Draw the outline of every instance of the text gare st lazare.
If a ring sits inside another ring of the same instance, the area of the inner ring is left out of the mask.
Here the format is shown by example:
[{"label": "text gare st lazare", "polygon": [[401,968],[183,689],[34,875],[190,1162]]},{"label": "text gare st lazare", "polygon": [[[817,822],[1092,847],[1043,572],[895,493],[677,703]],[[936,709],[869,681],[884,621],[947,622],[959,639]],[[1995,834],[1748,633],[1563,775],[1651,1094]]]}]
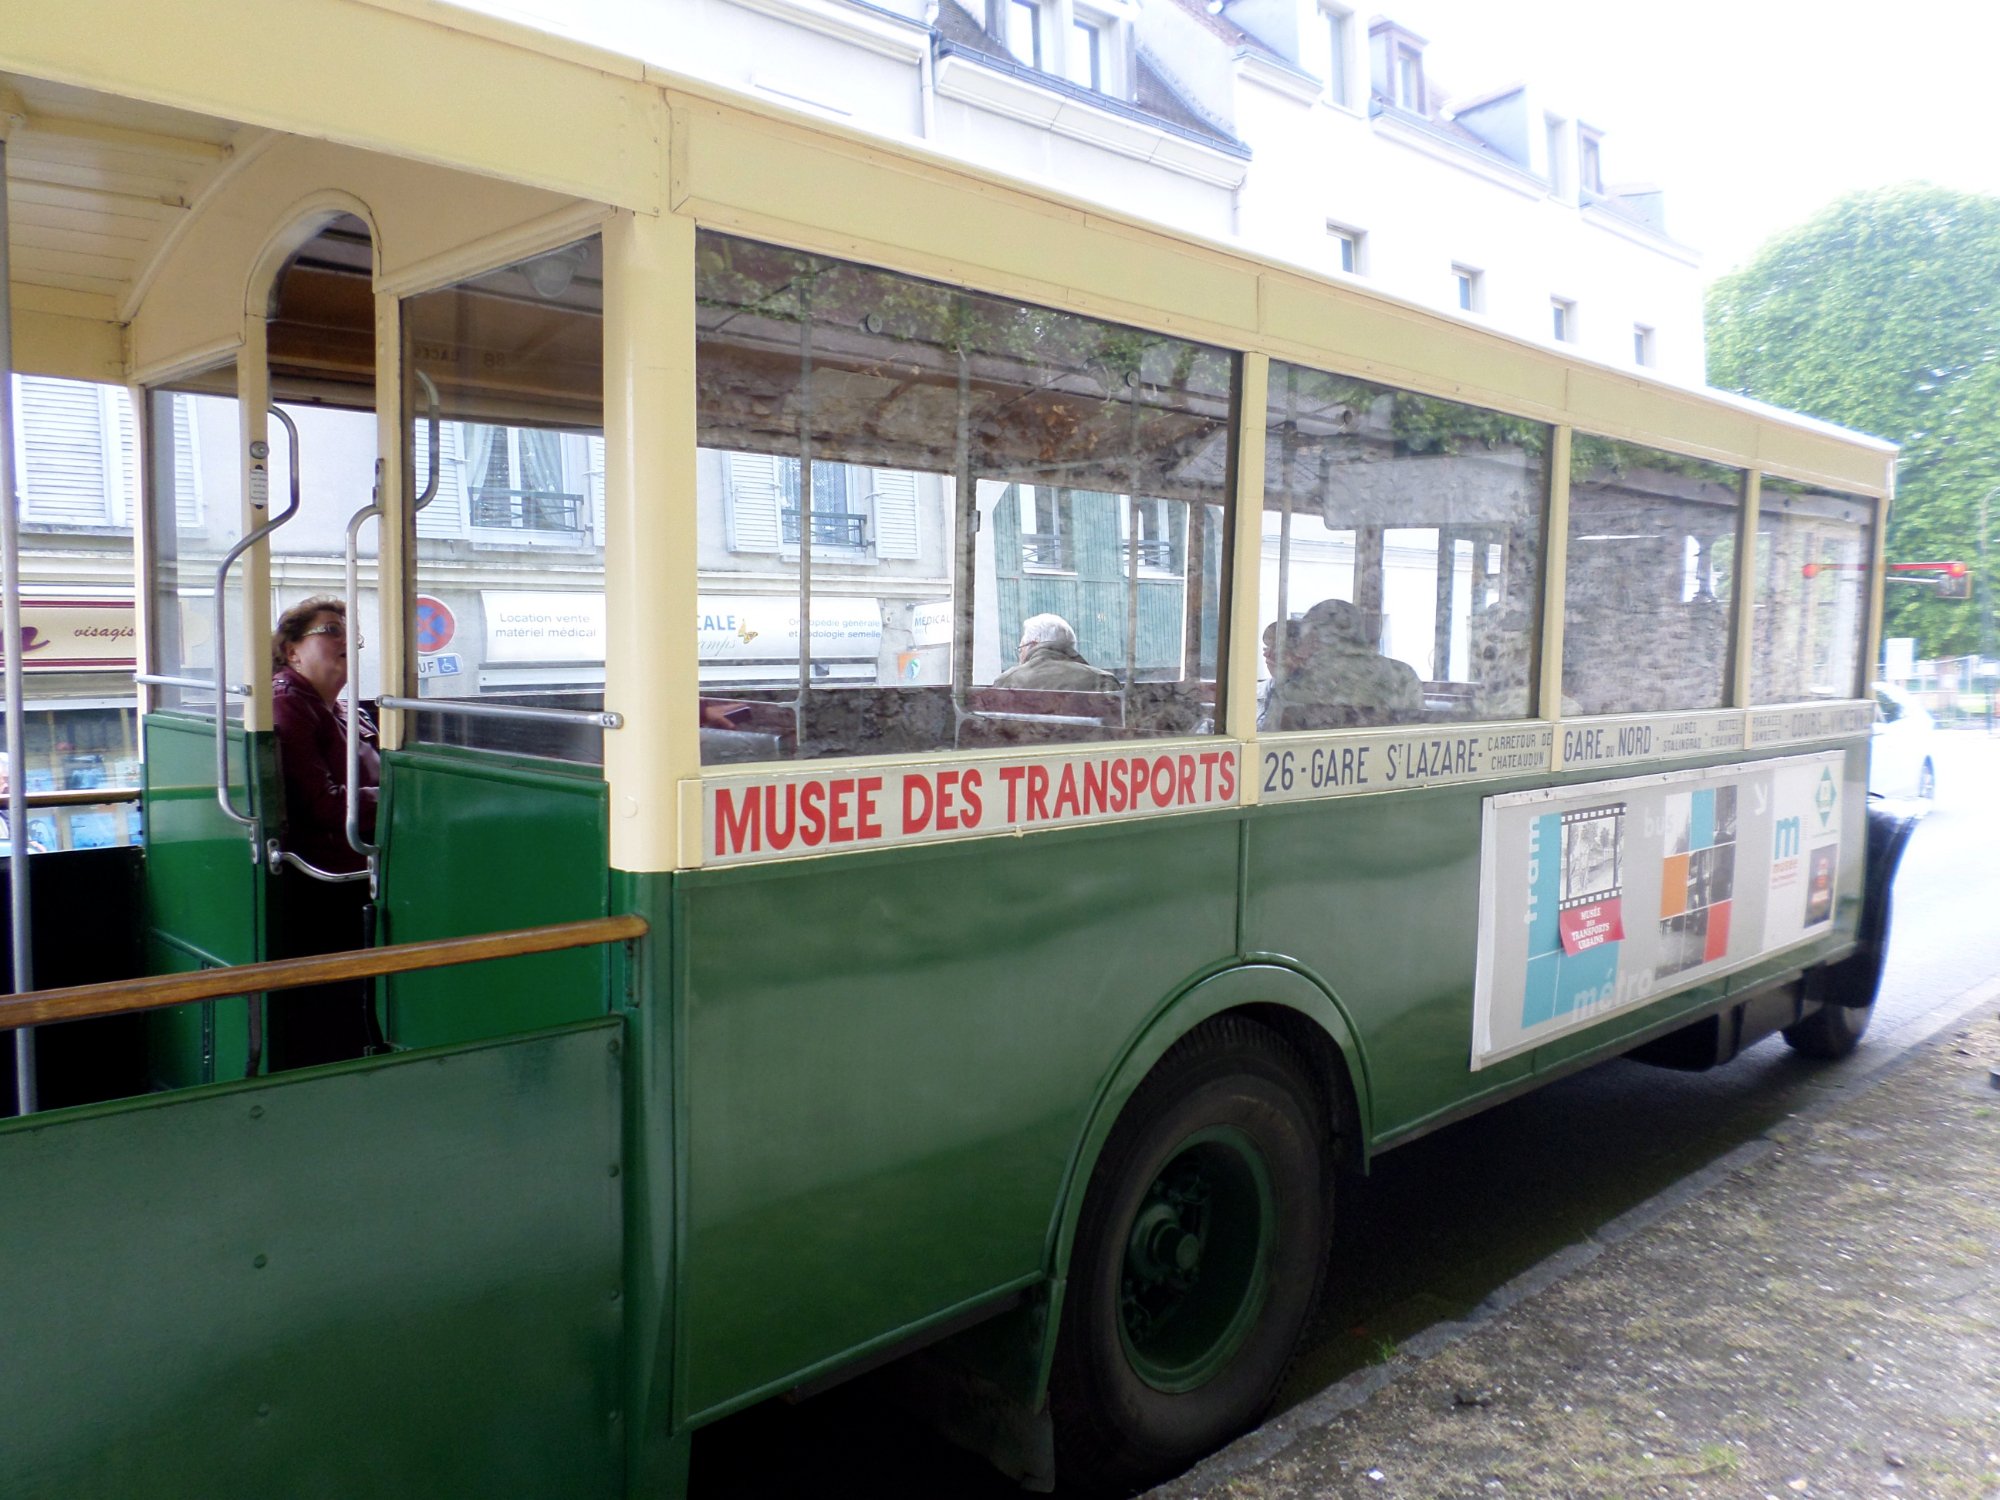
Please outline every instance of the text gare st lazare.
[{"label": "text gare st lazare", "polygon": [[1267,798],[1395,788],[1469,781],[1548,769],[1549,730],[1533,728],[1514,731],[1480,731],[1451,734],[1398,734],[1352,737],[1308,747],[1267,750],[1263,756],[1262,794]]},{"label": "text gare st lazare", "polygon": [[712,861],[961,836],[1233,804],[1237,796],[1237,752],[1232,748],[1155,754],[1121,752],[1072,757],[710,783],[707,857]]}]

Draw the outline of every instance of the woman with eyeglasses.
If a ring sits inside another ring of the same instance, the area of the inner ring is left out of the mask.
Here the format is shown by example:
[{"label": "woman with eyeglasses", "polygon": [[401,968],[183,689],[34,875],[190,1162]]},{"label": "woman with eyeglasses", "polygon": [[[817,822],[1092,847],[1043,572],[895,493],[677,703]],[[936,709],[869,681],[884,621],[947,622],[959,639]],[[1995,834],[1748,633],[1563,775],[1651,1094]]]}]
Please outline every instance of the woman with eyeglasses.
[{"label": "woman with eyeglasses", "polygon": [[[348,631],[344,602],[317,596],[303,601],[282,614],[272,637],[273,720],[285,797],[284,849],[319,869],[335,873],[360,872],[367,862],[347,841],[346,731],[342,695],[348,676]],[[271,997],[270,1069],[276,1071],[361,1056],[383,1044],[367,984],[347,983],[279,992]],[[366,882],[319,882],[287,865],[283,874],[280,925],[287,957],[341,951],[370,945]],[[375,725],[359,708],[360,830],[372,841],[381,768]]]}]

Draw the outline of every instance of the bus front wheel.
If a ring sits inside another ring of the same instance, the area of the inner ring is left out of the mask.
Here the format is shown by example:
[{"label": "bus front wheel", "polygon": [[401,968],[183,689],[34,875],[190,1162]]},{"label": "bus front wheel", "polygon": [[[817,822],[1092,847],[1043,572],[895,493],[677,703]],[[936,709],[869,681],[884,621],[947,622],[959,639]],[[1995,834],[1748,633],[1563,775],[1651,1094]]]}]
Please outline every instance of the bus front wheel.
[{"label": "bus front wheel", "polygon": [[1329,1229],[1326,1112],[1304,1060],[1274,1033],[1241,1018],[1221,1017],[1196,1029],[1166,1054],[1131,1099],[1107,1141],[1091,1179],[1075,1237],[1051,1390],[1060,1483],[1091,1491],[1125,1493],[1176,1471],[1258,1419],[1272,1400],[1318,1294]]}]

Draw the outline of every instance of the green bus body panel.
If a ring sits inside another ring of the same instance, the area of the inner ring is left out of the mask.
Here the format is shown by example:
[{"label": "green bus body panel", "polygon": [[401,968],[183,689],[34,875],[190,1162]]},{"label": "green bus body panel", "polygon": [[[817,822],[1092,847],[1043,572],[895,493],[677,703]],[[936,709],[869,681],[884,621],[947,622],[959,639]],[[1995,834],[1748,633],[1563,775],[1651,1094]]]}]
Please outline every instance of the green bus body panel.
[{"label": "green bus body panel", "polygon": [[1162,1001],[1233,956],[1238,829],[1233,813],[678,877],[681,1014],[682,1248],[676,1301],[684,1363],[675,1387],[679,1415],[696,1419],[790,1381],[867,1343],[1046,1271],[1050,1221],[1089,1114],[1112,1064]]},{"label": "green bus body panel", "polygon": [[621,1491],[621,1086],[616,1021],[454,1052],[405,1056],[0,1124],[0,1172],[9,1200],[0,1232],[0,1314],[8,1355],[0,1364],[0,1485],[13,1500],[99,1500],[105,1496],[474,1497],[613,1496]]},{"label": "green bus body panel", "polygon": [[1533,1062],[1525,1056],[1473,1074],[1469,1070],[1477,928],[1481,802],[1495,788],[1476,785],[1258,808],[1250,824],[1245,931],[1249,951],[1288,960],[1318,980],[1345,1008],[1360,1043],[1369,1080],[1371,1110],[1362,1117],[1370,1139],[1528,1076]]},{"label": "green bus body panel", "polygon": [[[605,915],[609,909],[605,786],[597,769],[468,751],[414,750],[385,756],[382,820],[384,929],[377,941],[395,943],[475,934]],[[388,981],[390,1039],[405,1048],[439,1045],[549,1026],[606,1014],[610,958],[601,947],[509,959],[501,963],[392,976]]]},{"label": "green bus body panel", "polygon": [[[264,873],[253,861],[249,832],[228,820],[216,801],[213,721],[172,714],[149,714],[144,718],[143,800],[146,843],[145,957],[149,973],[172,973],[266,959]],[[172,1088],[243,1076],[248,1056],[247,1000],[227,1000],[173,1007],[148,1018],[148,1067],[154,1083]],[[276,774],[274,740],[232,724],[228,730],[231,782],[239,807],[261,806]],[[260,773],[248,790],[244,783],[245,745]]]}]

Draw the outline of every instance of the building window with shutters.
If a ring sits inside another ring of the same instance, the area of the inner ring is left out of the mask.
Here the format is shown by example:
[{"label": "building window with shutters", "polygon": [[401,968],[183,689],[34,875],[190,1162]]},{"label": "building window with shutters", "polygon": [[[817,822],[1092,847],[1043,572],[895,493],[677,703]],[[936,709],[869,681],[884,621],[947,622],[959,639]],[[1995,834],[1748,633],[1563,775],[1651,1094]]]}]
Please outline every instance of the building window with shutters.
[{"label": "building window with shutters", "polygon": [[[136,507],[136,430],[127,394],[121,388],[77,381],[12,376],[16,416],[14,457],[22,525],[31,528],[128,530]],[[183,412],[174,427],[177,444],[188,423]]]}]

